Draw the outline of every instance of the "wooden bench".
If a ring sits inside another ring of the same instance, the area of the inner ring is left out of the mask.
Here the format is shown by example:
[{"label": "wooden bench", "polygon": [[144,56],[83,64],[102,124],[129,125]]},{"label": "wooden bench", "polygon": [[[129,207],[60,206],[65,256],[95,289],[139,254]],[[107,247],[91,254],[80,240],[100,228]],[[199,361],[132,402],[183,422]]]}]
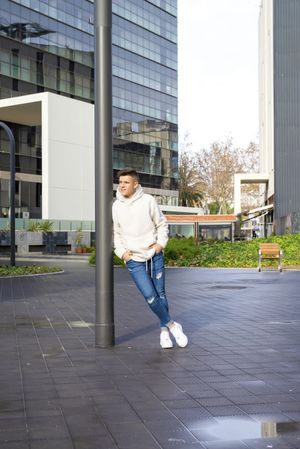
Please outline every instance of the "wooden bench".
[{"label": "wooden bench", "polygon": [[262,260],[265,259],[270,259],[277,260],[278,262],[278,268],[282,273],[282,257],[283,253],[278,243],[262,243],[259,245],[258,260],[258,271],[260,272],[262,268]]}]

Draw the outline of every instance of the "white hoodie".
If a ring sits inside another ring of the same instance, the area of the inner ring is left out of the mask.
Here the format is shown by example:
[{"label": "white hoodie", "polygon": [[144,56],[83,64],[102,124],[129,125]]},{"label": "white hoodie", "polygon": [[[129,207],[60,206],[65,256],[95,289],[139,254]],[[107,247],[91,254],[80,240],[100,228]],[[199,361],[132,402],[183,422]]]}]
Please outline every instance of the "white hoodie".
[{"label": "white hoodie", "polygon": [[128,249],[133,253],[132,258],[133,260],[142,262],[151,259],[155,253],[155,248],[149,248],[152,244],[157,243],[165,249],[168,239],[168,225],[153,196],[144,193],[143,188],[139,185],[135,193],[129,198],[124,197],[117,189],[117,199],[113,205],[114,242],[115,253],[120,259]]}]

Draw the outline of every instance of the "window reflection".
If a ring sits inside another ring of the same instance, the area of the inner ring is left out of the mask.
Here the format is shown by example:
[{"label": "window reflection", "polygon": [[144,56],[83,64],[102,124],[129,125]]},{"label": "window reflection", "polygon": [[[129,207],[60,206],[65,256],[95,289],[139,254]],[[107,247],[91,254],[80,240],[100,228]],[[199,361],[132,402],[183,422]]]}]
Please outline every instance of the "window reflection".
[{"label": "window reflection", "polygon": [[[177,104],[177,0],[113,0],[113,26],[112,30],[113,48],[113,98],[114,170],[132,164],[143,176],[142,182],[147,186],[168,189],[177,189],[177,149],[178,145],[177,128],[178,115]],[[4,98],[44,91],[54,92],[89,102],[94,101],[94,5],[92,0],[1,0],[0,5],[0,98]],[[17,171],[41,175],[41,146],[22,142],[33,131],[19,128],[18,135]],[[0,154],[0,170],[8,170],[8,154],[6,150],[7,143],[2,138]],[[36,140],[39,140],[39,130],[35,130]]]}]

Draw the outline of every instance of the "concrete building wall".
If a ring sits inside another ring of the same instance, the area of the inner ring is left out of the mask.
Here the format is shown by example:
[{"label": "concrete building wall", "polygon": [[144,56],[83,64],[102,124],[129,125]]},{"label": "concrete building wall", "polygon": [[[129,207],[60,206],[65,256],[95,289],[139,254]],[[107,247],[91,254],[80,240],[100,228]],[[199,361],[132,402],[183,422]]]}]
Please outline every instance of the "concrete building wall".
[{"label": "concrete building wall", "polygon": [[69,220],[94,220],[94,105],[54,94],[46,92],[38,94],[17,97],[13,99],[0,100],[0,120],[15,122],[20,124],[41,125],[42,129],[42,219]]},{"label": "concrete building wall", "polygon": [[270,174],[270,181],[268,193],[269,199],[274,193],[274,217],[275,231],[280,234],[287,231],[300,232],[300,111],[300,0],[263,0],[261,5],[260,28],[260,138],[262,170]]},{"label": "concrete building wall", "polygon": [[94,107],[90,104],[52,94],[45,94],[42,111],[43,172],[43,218],[51,218],[71,220],[94,220],[94,214]]},{"label": "concrete building wall", "polygon": [[[274,112],[273,67],[273,4],[272,0],[262,1],[259,20],[259,137],[260,159],[260,172],[269,174],[268,196],[271,197],[274,193]],[[266,187],[262,186],[262,191]]]},{"label": "concrete building wall", "polygon": [[275,214],[278,229],[283,232],[285,228],[291,228],[300,232],[299,220],[300,216],[300,98],[300,1],[288,0],[274,0],[274,120],[275,124],[274,135],[274,153],[276,205]]}]

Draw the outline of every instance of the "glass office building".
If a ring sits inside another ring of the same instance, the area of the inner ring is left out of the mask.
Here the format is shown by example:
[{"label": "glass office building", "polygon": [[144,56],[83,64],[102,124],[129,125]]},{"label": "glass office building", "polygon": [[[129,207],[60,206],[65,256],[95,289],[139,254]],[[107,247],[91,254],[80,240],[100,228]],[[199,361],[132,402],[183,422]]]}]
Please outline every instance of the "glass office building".
[{"label": "glass office building", "polygon": [[[113,158],[114,176],[123,166],[132,166],[140,172],[142,184],[164,204],[177,204],[178,143],[177,120],[177,0],[113,0],[112,54],[113,68]],[[48,91],[86,102],[93,103],[94,96],[94,2],[90,0],[0,0],[0,99]],[[42,166],[41,130],[39,126],[27,126],[15,123],[7,123],[12,127],[16,138],[17,170],[19,174],[17,183],[16,206],[21,211],[27,208],[33,218],[41,216]],[[8,144],[4,132],[0,130],[0,216],[7,214],[8,200],[9,159]]]}]

